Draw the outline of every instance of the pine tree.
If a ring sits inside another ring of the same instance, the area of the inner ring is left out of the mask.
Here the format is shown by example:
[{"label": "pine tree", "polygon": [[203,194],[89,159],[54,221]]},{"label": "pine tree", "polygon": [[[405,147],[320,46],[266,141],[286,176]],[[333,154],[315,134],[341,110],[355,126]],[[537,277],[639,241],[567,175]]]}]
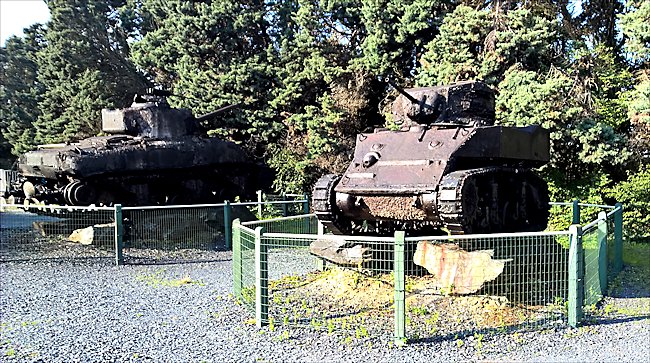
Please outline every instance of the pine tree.
[{"label": "pine tree", "polygon": [[134,44],[132,59],[154,79],[156,83],[172,91],[177,96],[170,100],[173,105],[190,108],[197,114],[207,113],[228,104],[239,103],[240,108],[205,124],[209,133],[231,138],[255,149],[255,145],[264,143],[276,134],[278,125],[274,124],[274,115],[268,110],[269,90],[274,88],[274,64],[270,57],[271,41],[267,32],[270,26],[265,18],[265,6],[263,2],[251,1],[188,2],[177,0],[168,1],[150,0],[144,2],[137,10],[143,20],[142,29],[143,35],[142,40]]},{"label": "pine tree", "polygon": [[45,36],[46,46],[38,53],[39,80],[46,89],[40,108],[42,113],[36,122],[36,141],[41,142],[57,142],[78,139],[97,134],[101,129],[100,114],[101,108],[122,107],[128,105],[134,94],[146,87],[148,83],[144,77],[138,73],[133,64],[128,60],[129,48],[128,42],[129,30],[122,27],[129,21],[121,22],[121,9],[126,6],[126,0],[101,1],[53,0],[47,3],[52,16]]},{"label": "pine tree", "polygon": [[[13,155],[17,155],[33,148],[35,131],[33,123],[40,115],[40,108],[39,103],[43,97],[44,87],[38,80],[38,67],[36,58],[37,54],[44,46],[44,27],[39,23],[25,29],[23,37],[12,37],[7,40],[5,46],[0,49],[0,77],[2,81],[0,85],[0,111],[2,115],[0,119],[1,135],[7,144],[5,150],[10,151]],[[3,156],[4,159],[12,159],[8,154]]]}]

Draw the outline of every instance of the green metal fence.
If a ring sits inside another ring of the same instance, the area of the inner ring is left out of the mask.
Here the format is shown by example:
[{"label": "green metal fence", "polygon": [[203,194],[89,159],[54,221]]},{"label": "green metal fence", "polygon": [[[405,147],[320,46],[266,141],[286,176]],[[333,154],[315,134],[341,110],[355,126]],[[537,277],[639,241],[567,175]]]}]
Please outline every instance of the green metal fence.
[{"label": "green metal fence", "polygon": [[[66,207],[50,205],[0,205],[0,219],[2,243],[3,259],[20,258],[22,251],[28,256],[32,244],[42,245],[45,240],[69,241],[71,233],[76,230],[84,238],[94,237],[93,242],[83,243],[95,246],[101,241],[102,255],[110,255],[117,264],[196,262],[208,262],[219,258],[218,251],[232,248],[232,220],[237,219],[244,221],[257,220],[258,206],[262,206],[263,218],[273,217],[275,213],[263,214],[279,206],[289,215],[308,209],[308,200],[292,198],[282,201],[278,197],[272,202],[252,202],[193,205],[126,207],[118,205],[110,207]],[[300,220],[300,225],[294,223],[293,229],[300,233],[309,233],[316,224],[310,225],[308,220]],[[91,248],[85,248],[84,253],[91,253]],[[65,245],[59,244],[60,249],[64,249]]]},{"label": "green metal fence", "polygon": [[113,258],[115,249],[115,235],[116,229],[114,208],[104,207],[92,207],[86,208],[34,205],[24,206],[12,205],[1,205],[0,210],[0,261],[9,261],[43,259],[53,260],[62,259]]},{"label": "green metal fence", "polygon": [[284,217],[305,214],[309,213],[309,198],[307,194],[280,194],[276,195],[263,193],[262,191],[257,191],[257,202],[256,207],[258,219],[262,219],[272,217]]},{"label": "green metal fence", "polygon": [[[620,269],[621,254],[608,259],[606,252],[620,249],[621,235],[609,231],[608,224],[620,233],[622,208],[618,205],[608,213],[602,212],[598,221],[584,226],[573,225],[569,231],[455,236],[405,237],[402,231],[391,237],[370,237],[325,235],[314,224],[314,215],[258,222],[236,223],[233,229],[236,236],[233,248],[233,265],[239,273],[235,273],[235,294],[255,312],[258,326],[271,325],[308,326],[340,335],[342,340],[359,339],[393,339],[398,343],[433,337],[450,337],[481,333],[579,324],[584,315],[584,307],[594,304],[605,294],[608,269],[614,272]],[[337,266],[310,255],[310,248],[317,248],[323,240],[336,240],[335,245],[347,252],[346,268]],[[308,232],[300,226],[308,226]]]}]

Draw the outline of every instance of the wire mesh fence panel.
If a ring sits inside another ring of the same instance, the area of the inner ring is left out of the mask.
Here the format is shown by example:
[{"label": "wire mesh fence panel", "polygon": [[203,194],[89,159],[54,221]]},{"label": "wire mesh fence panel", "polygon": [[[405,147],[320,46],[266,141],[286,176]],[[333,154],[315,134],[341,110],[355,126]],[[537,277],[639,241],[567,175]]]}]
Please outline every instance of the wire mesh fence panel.
[{"label": "wire mesh fence panel", "polygon": [[114,209],[105,207],[70,207],[35,205],[25,206],[3,205],[0,211],[0,260],[5,261],[103,258],[112,259],[115,254],[115,234]]},{"label": "wire mesh fence panel", "polygon": [[124,233],[123,241],[124,245],[123,255],[125,263],[135,264],[211,261],[219,258],[215,251],[225,250],[226,246],[225,237],[224,206],[220,205],[195,207],[189,206],[179,207],[137,208],[129,207],[122,210]]},{"label": "wire mesh fence panel", "polygon": [[415,253],[411,256],[407,252],[406,309],[406,334],[409,341],[438,336],[448,337],[539,328],[549,328],[566,324],[566,302],[568,285],[568,234],[556,233],[515,234],[476,237],[470,236],[456,236],[432,237],[428,239],[406,238],[406,246],[416,244]]},{"label": "wire mesh fence panel", "polygon": [[263,212],[260,218],[264,218],[283,217],[300,215],[309,212],[305,211],[306,195],[296,194],[279,194],[281,195],[263,194],[262,199],[257,202],[267,202],[262,207]]},{"label": "wire mesh fence panel", "polygon": [[599,302],[602,298],[605,292],[601,287],[600,274],[600,254],[606,251],[601,251],[598,235],[598,228],[591,228],[582,232],[582,246],[584,251],[585,261],[585,274],[584,287],[585,295],[584,306],[591,306]]},{"label": "wire mesh fence panel", "polygon": [[[405,337],[409,340],[434,339],[518,330],[544,329],[565,326],[569,322],[570,251],[571,231],[416,237],[404,238],[401,232],[392,237],[375,237],[323,235],[312,215],[243,223],[250,231],[248,251],[253,253],[248,262],[251,291],[249,301],[255,300],[257,322],[270,325],[294,325],[319,329],[338,334],[347,342],[356,339],[394,338],[397,343]],[[586,270],[579,278],[579,297],[585,305],[596,303],[605,292],[607,259],[604,254],[613,238],[611,222],[595,221],[572,233],[582,233],[580,256],[573,268]],[[256,234],[260,242],[255,246]]]},{"label": "wire mesh fence panel", "polygon": [[240,285],[235,287],[235,293],[242,303],[251,310],[255,310],[255,298],[256,294],[255,283],[255,277],[256,273],[255,264],[255,231],[245,227],[241,226],[239,230],[240,237],[238,242],[240,246],[232,251],[236,252],[240,255],[232,260],[237,264],[234,268],[238,268],[240,281],[235,281]]}]

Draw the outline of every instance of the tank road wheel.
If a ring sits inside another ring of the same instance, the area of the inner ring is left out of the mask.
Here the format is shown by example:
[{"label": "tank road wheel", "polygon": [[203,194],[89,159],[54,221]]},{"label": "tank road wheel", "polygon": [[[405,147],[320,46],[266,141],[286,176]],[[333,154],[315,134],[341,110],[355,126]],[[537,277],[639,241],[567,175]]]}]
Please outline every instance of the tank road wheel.
[{"label": "tank road wheel", "polygon": [[525,223],[526,231],[539,231],[543,230],[547,227],[549,216],[549,205],[550,199],[547,185],[545,181],[533,172],[528,170],[522,174],[525,182],[525,201],[526,219]]},{"label": "tank road wheel", "polygon": [[79,181],[73,181],[73,182],[65,186],[63,190],[63,195],[66,202],[71,205],[89,205],[95,202],[96,196],[96,192],[94,188],[90,186]]},{"label": "tank road wheel", "polygon": [[330,174],[326,174],[319,179],[314,186],[312,197],[312,204],[318,220],[334,234],[351,234],[353,230],[352,221],[343,216],[341,212],[336,205],[335,193],[334,189],[341,177],[340,175]]},{"label": "tank road wheel", "polygon": [[452,234],[492,233],[507,232],[536,231],[543,230],[546,226],[548,219],[548,190],[545,182],[531,171],[524,169],[514,169],[493,167],[452,172],[442,178],[438,200],[439,211],[444,223]]}]

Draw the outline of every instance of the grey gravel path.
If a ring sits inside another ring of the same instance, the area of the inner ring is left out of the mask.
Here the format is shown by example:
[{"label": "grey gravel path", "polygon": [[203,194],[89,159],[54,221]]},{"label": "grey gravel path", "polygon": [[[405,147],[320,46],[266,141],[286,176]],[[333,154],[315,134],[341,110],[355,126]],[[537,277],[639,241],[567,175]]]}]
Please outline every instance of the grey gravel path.
[{"label": "grey gravel path", "polygon": [[[624,289],[604,302],[599,315],[590,324],[577,329],[562,329],[481,337],[476,336],[414,342],[402,348],[392,347],[388,340],[345,343],[337,335],[303,329],[265,328],[259,331],[250,323],[251,313],[230,299],[232,274],[230,252],[213,252],[214,262],[161,265],[113,266],[110,258],[73,259],[64,257],[42,260],[0,261],[0,361],[13,362],[33,361],[56,362],[230,362],[331,361],[365,362],[384,361],[398,362],[463,361],[529,361],[552,362],[613,361],[650,362],[650,309],[646,279],[638,289]],[[622,276],[636,282],[647,272],[628,267]]]}]

